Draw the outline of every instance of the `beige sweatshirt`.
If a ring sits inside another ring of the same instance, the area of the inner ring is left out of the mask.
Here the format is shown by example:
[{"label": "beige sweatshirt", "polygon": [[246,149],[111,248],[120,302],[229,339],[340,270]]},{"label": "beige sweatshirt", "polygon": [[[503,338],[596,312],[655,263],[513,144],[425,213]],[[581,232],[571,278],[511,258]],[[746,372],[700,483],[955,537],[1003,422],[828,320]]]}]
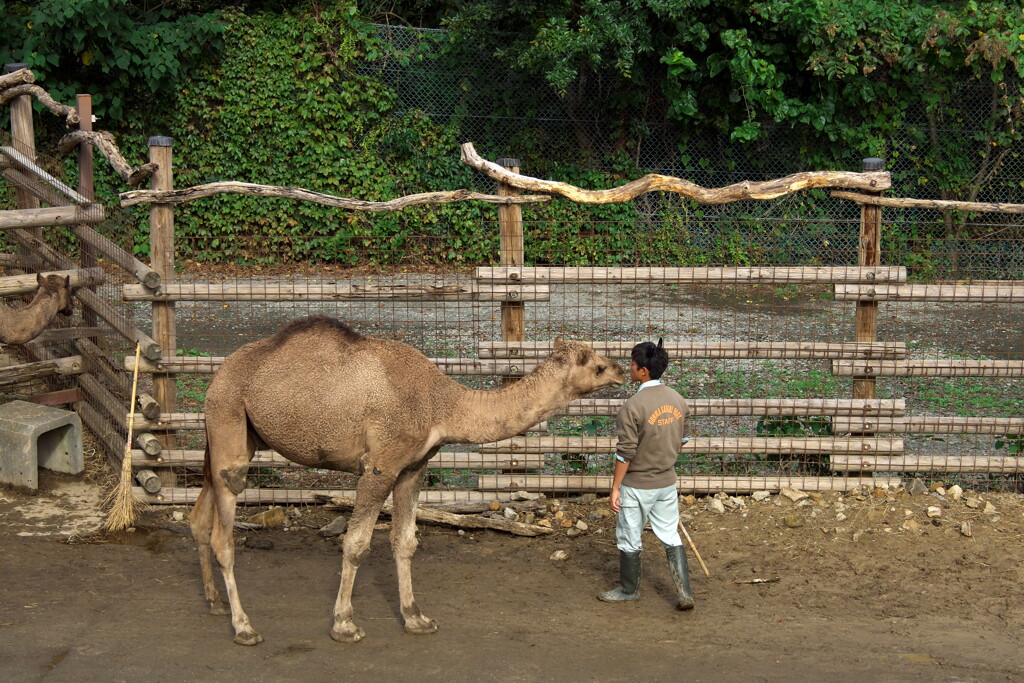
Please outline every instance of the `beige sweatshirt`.
[{"label": "beige sweatshirt", "polygon": [[677,483],[675,465],[680,449],[682,438],[686,435],[688,410],[686,402],[679,393],[665,385],[659,384],[644,387],[624,403],[617,415],[617,430],[618,442],[616,452],[618,458],[630,464],[622,484],[635,488],[644,489],[662,488]]}]

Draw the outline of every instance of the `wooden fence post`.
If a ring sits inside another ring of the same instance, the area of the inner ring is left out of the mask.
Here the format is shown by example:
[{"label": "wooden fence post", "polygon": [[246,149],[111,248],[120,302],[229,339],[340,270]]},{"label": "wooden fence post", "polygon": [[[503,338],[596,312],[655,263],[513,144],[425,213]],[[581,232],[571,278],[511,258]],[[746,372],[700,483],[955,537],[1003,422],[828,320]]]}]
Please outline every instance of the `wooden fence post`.
[{"label": "wooden fence post", "polygon": [[[27,157],[32,162],[36,161],[32,100],[32,95],[22,95],[10,101],[10,115],[12,146]],[[25,190],[16,187],[16,196],[17,208],[22,209],[40,208],[41,204],[37,197]],[[9,63],[4,66],[4,73],[12,73],[29,67],[27,63]],[[42,239],[42,228],[36,227],[27,229],[36,239]]]},{"label": "wooden fence post", "polygon": [[[521,206],[517,204],[499,205],[498,209],[500,240],[499,265],[503,267],[522,267],[524,263],[524,238]],[[525,341],[525,309],[523,301],[502,301],[501,306],[501,329],[502,341]],[[502,158],[497,160],[498,164],[514,173],[519,173],[519,160],[514,158]],[[514,186],[499,182],[497,188],[499,196],[514,196],[520,194]],[[502,382],[506,384],[515,381],[515,377],[505,377]],[[517,358],[518,350],[513,350],[511,354],[513,358]],[[523,361],[520,355],[517,360]]]},{"label": "wooden fence post", "polygon": [[[78,193],[90,200],[95,200],[94,179],[94,166],[93,145],[87,141],[79,144],[78,157],[79,170],[78,187]],[[92,99],[90,94],[78,94],[76,98],[77,109],[79,116],[79,129],[83,131],[93,131],[92,110]],[[83,241],[80,245],[81,251],[81,268],[90,268],[98,265],[95,247]],[[82,315],[84,324],[88,326],[96,326],[98,318],[95,312],[87,307],[83,307]]]},{"label": "wooden fence post", "polygon": [[[174,267],[174,228],[173,205],[165,203],[152,203],[150,211],[150,255],[152,268],[160,274],[162,283],[174,282],[176,278]],[[172,146],[174,138],[162,136],[153,136],[148,139],[150,161],[158,165],[151,179],[151,189],[161,191],[173,190]],[[154,302],[152,307],[153,337],[163,350],[163,356],[175,356],[176,350],[175,304],[171,302]],[[176,412],[176,374],[167,373],[153,375],[154,396],[164,413]],[[163,447],[169,449],[176,448],[176,438],[174,432],[165,432],[160,436]]]},{"label": "wooden fence post", "polygon": [[[881,206],[863,204],[861,210],[860,235],[858,253],[858,265],[863,266],[881,266],[880,242],[881,222]],[[856,342],[873,342],[877,340],[877,323],[878,301],[858,301],[856,305]],[[857,399],[873,399],[875,395],[876,380],[872,377],[854,377],[852,398]],[[862,161],[862,172],[877,171],[884,169],[884,161],[879,158],[867,158]]]}]

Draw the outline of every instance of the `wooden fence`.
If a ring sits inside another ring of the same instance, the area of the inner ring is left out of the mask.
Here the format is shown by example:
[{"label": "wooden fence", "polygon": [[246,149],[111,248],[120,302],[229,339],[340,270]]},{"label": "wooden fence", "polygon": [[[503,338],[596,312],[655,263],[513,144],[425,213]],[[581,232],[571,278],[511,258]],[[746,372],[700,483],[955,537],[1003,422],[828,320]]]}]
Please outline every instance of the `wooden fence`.
[{"label": "wooden fence", "polygon": [[[906,400],[876,398],[877,376],[1016,377],[1024,376],[1024,360],[932,360],[912,358],[905,343],[877,339],[879,304],[932,301],[1021,303],[1024,299],[1024,281],[924,285],[907,282],[907,269],[881,264],[882,206],[915,206],[920,200],[881,198],[891,182],[879,159],[867,159],[860,173],[828,172],[802,173],[771,181],[708,189],[672,177],[651,175],[611,190],[593,191],[522,175],[517,159],[483,160],[469,143],[462,147],[462,161],[498,182],[494,196],[466,191],[424,193],[385,202],[344,199],[298,189],[239,183],[219,183],[183,189],[173,188],[173,139],[151,137],[149,162],[134,169],[124,162],[109,136],[91,131],[87,96],[80,96],[76,108],[49,108],[79,125],[60,147],[65,151],[78,147],[82,180],[78,189],[68,188],[35,164],[33,150],[23,145],[32,139],[30,98],[39,92],[20,91],[10,101],[15,148],[0,148],[3,175],[18,189],[18,208],[0,212],[0,227],[25,249],[4,263],[60,269],[73,274],[85,325],[51,332],[73,341],[78,355],[64,358],[40,357],[31,365],[42,373],[78,375],[74,406],[88,427],[100,436],[113,462],[121,457],[128,410],[126,372],[134,370],[134,356],[112,358],[95,343],[97,336],[114,335],[142,349],[141,371],[151,378],[152,393],[141,397],[134,458],[142,485],[136,492],[149,502],[190,503],[199,490],[179,486],[172,472],[202,467],[202,450],[178,447],[181,432],[204,430],[204,414],[177,412],[176,381],[179,375],[213,373],[224,358],[177,356],[175,302],[369,301],[390,302],[492,302],[500,313],[501,339],[481,341],[476,358],[434,358],[444,372],[454,375],[485,375],[513,379],[529,372],[551,349],[550,342],[527,341],[525,312],[533,302],[546,302],[559,287],[584,284],[711,284],[723,288],[755,284],[813,284],[830,286],[839,305],[854,304],[854,339],[823,342],[763,341],[667,342],[674,359],[821,359],[835,376],[851,378],[850,398],[691,399],[693,416],[824,416],[830,419],[834,436],[695,437],[683,446],[682,460],[703,454],[807,454],[828,456],[828,471],[815,476],[769,473],[758,475],[688,474],[678,477],[681,491],[745,492],[789,486],[813,490],[848,490],[862,485],[887,486],[914,472],[1020,473],[1019,458],[991,456],[932,457],[905,453],[904,434],[1024,434],[1024,417],[952,417],[907,415]],[[362,212],[456,201],[488,202],[497,206],[501,248],[497,267],[477,267],[471,285],[443,286],[378,283],[372,285],[320,284],[275,280],[256,283],[176,282],[175,272],[174,205],[221,193],[293,198]],[[623,202],[650,191],[672,192],[704,204],[774,199],[809,188],[835,189],[834,195],[861,205],[858,266],[682,268],[678,267],[620,268],[526,267],[521,206],[561,198],[584,203]],[[559,437],[540,431],[469,450],[440,453],[430,467],[478,471],[474,490],[424,490],[424,500],[496,498],[523,489],[556,492],[606,491],[611,476],[544,473],[547,453],[606,454],[615,450],[610,437]],[[143,264],[90,227],[104,220],[104,208],[89,200],[92,147],[99,148],[126,183],[134,186],[149,179],[152,188],[124,192],[121,206],[150,203],[151,265]],[[98,254],[134,281],[121,287],[121,302],[152,302],[152,334],[140,331],[89,288],[103,281],[103,272],[94,266]],[[53,225],[68,225],[83,245],[81,265],[50,249],[33,230]],[[310,502],[337,490],[250,488],[239,499],[244,502]],[[570,404],[566,416],[613,416],[622,399],[588,398]],[[931,202],[929,208],[1019,213],[1024,206]],[[613,357],[627,358],[633,342],[595,341],[594,348]],[[0,94],[31,82],[31,72],[16,69],[0,83]],[[294,467],[273,451],[260,451],[253,463],[260,468]],[[0,293],[27,291],[25,278],[0,278]],[[27,369],[0,369],[0,383]],[[38,344],[28,346],[29,353],[44,356]]]}]

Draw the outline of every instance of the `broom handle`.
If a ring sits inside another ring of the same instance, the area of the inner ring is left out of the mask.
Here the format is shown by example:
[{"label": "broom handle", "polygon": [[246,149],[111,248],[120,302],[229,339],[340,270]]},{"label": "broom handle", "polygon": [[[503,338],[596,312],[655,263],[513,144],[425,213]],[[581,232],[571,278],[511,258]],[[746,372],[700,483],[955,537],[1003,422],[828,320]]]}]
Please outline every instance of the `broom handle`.
[{"label": "broom handle", "polygon": [[693,551],[706,577],[710,577],[710,573],[694,543],[691,538],[681,520],[679,522],[679,528],[682,532],[690,547]]},{"label": "broom handle", "polygon": [[141,349],[141,345],[137,344],[131,396],[127,435],[126,453],[126,457],[130,458],[130,454],[133,434],[139,370]]}]

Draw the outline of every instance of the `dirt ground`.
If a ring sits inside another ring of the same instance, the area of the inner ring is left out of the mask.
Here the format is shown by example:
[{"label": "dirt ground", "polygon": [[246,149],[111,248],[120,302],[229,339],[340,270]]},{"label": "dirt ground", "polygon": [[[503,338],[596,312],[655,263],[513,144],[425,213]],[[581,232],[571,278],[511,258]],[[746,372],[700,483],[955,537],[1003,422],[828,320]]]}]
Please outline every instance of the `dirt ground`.
[{"label": "dirt ground", "polygon": [[[494,531],[459,532],[448,526],[421,525],[414,575],[420,606],[441,625],[434,636],[405,636],[399,620],[396,579],[383,518],[356,583],[354,603],[367,638],[358,644],[338,644],[328,636],[342,553],[334,539],[321,538],[316,530],[339,513],[304,506],[289,530],[238,531],[237,572],[243,604],[266,642],[251,648],[234,645],[228,619],[205,614],[196,554],[177,507],[150,508],[134,531],[104,538],[87,535],[101,519],[96,488],[69,477],[45,474],[37,497],[0,490],[0,678],[7,681],[213,681],[412,680],[537,681],[697,680],[1024,681],[1024,597],[1020,589],[1024,501],[1016,494],[982,494],[980,502],[895,491],[828,494],[794,503],[776,494],[761,503],[749,497],[724,502],[738,507],[716,514],[704,497],[682,511],[711,576],[706,578],[690,553],[697,609],[685,614],[672,609],[670,581],[660,543],[648,536],[640,603],[614,605],[598,602],[594,594],[615,584],[617,566],[608,502],[563,502],[562,513],[590,527],[573,539],[561,528],[548,536],[525,538]],[[271,549],[250,549],[242,538],[271,540]],[[927,512],[932,505],[942,514],[933,523]],[[568,559],[550,559],[556,550],[565,550]]]}]

